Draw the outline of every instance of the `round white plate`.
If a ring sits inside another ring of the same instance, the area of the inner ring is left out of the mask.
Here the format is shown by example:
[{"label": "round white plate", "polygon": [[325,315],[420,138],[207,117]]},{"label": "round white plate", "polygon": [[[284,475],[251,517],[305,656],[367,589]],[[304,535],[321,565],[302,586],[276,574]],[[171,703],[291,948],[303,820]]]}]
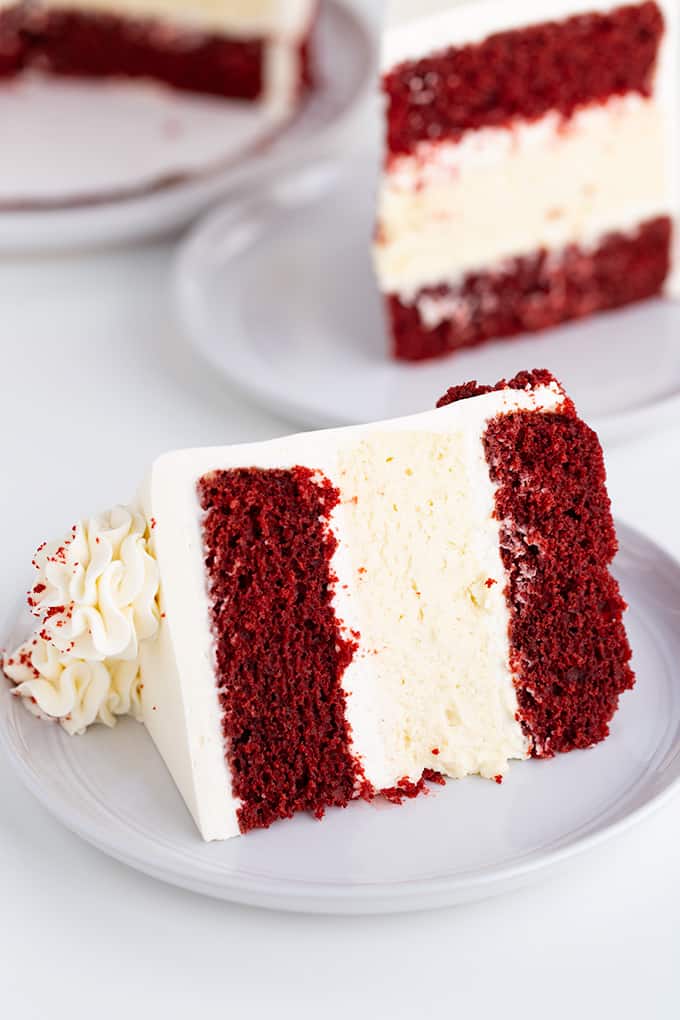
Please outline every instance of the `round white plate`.
[{"label": "round white plate", "polygon": [[147,83],[71,81],[31,75],[0,85],[0,121],[3,133],[3,151],[12,155],[0,161],[0,251],[54,250],[66,247],[131,240],[180,227],[225,192],[268,173],[279,172],[290,163],[304,164],[313,152],[351,141],[354,120],[374,82],[374,38],[369,23],[338,0],[324,0],[312,47],[317,74],[316,87],[293,117],[284,122],[248,103],[184,94]]},{"label": "round white plate", "polygon": [[535,335],[497,342],[424,363],[398,363],[389,357],[382,307],[371,264],[370,247],[374,216],[377,156],[364,155],[341,169],[324,164],[295,175],[237,206],[216,210],[197,226],[178,257],[176,285],[180,313],[189,342],[223,378],[245,390],[258,402],[305,426],[323,427],[386,419],[414,413],[430,407],[450,385],[474,379],[491,384],[527,368],[547,367],[562,380],[583,416],[598,429],[602,438],[611,441],[678,418],[680,411],[680,303],[658,300]]},{"label": "round white plate", "polygon": [[615,568],[630,606],[627,622],[638,679],[636,688],[624,696],[609,739],[598,747],[547,761],[516,762],[502,786],[475,778],[451,783],[398,808],[385,802],[351,804],[346,810],[332,809],[322,823],[303,816],[222,844],[203,844],[144,728],[128,719],[113,732],[97,727],[81,738],[69,738],[58,726],[34,719],[4,685],[0,690],[0,737],[17,771],[31,791],[69,828],[108,854],[156,878],[218,898],[283,910],[346,913],[386,912],[451,905],[504,892],[540,878],[572,856],[598,844],[643,818],[680,784],[680,564],[629,527],[619,526],[621,548]]}]

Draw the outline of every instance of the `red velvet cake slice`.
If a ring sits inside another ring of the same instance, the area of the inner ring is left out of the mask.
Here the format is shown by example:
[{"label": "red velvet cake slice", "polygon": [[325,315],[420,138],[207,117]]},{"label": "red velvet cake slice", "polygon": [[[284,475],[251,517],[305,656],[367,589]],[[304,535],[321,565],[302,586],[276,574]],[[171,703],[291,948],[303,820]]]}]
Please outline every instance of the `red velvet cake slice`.
[{"label": "red velvet cake slice", "polygon": [[0,0],[0,79],[34,69],[67,76],[147,78],[181,90],[260,102],[277,112],[289,112],[310,81],[309,40],[319,0],[194,0],[17,0]]},{"label": "red velvet cake slice", "polygon": [[589,747],[605,738],[621,693],[633,685],[620,591],[609,569],[617,548],[600,445],[551,374],[538,370],[492,388],[470,384],[450,390],[437,409],[411,418],[249,445],[172,453],[156,461],[137,506],[79,523],[64,541],[41,547],[34,560],[39,575],[28,601],[39,622],[33,638],[5,659],[4,670],[31,711],[60,721],[71,734],[129,712],[143,719],[206,840],[225,839],[307,811],[320,818],[327,808],[382,794],[395,802],[421,791],[426,780],[475,774],[498,780],[512,761]]},{"label": "red velvet cake slice", "polygon": [[625,4],[604,0],[430,0],[422,4],[391,0],[383,54],[386,113],[386,155],[381,187],[375,255],[396,357],[409,360],[428,358],[491,339],[532,331],[668,292],[674,260],[673,230],[678,207],[677,120],[677,5],[671,0]]}]

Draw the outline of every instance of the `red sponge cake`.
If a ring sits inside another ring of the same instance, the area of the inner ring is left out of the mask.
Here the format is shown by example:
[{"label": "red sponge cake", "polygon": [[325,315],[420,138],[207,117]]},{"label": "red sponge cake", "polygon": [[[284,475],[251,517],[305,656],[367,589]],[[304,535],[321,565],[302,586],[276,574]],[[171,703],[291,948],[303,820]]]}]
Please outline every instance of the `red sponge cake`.
[{"label": "red sponge cake", "polygon": [[392,0],[384,44],[385,162],[381,185],[375,258],[396,358],[424,359],[485,341],[537,330],[669,292],[673,286],[674,226],[678,206],[677,125],[677,5],[669,0],[621,5],[610,0],[430,0],[423,4]]}]

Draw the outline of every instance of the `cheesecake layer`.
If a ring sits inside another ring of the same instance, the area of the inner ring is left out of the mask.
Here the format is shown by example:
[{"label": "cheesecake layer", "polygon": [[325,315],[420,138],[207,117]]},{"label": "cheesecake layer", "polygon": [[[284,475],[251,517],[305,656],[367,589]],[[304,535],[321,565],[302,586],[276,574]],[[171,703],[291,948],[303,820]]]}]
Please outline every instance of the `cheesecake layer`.
[{"label": "cheesecake layer", "polygon": [[361,760],[364,776],[376,791],[394,787],[405,779],[415,785],[426,769],[457,777],[478,773],[489,779],[506,772],[510,759],[527,757],[528,745],[516,721],[517,701],[509,669],[508,620],[497,523],[493,518],[493,492],[482,446],[483,420],[466,427],[452,420],[450,432],[416,431],[369,433],[340,453],[337,477],[343,498],[334,524],[344,560],[337,568],[339,581],[337,611],[357,635],[357,650],[343,677],[354,748]]},{"label": "cheesecake layer", "polygon": [[375,257],[382,288],[386,293],[399,294],[407,304],[422,287],[444,284],[453,289],[467,274],[492,269],[504,261],[544,250],[560,250],[572,245],[595,250],[603,237],[615,231],[624,232],[671,212],[673,183],[669,178],[664,112],[656,101],[633,94],[586,107],[566,122],[555,112],[535,122],[468,132],[460,142],[421,146],[414,155],[402,157],[389,164],[382,183]]}]

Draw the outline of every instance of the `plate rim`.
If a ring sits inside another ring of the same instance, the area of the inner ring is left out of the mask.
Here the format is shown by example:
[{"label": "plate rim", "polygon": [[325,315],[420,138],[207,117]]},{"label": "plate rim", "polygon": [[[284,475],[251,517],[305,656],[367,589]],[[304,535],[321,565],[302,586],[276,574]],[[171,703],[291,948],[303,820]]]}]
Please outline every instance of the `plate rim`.
[{"label": "plate rim", "polygon": [[[323,0],[320,16],[343,18],[363,37],[368,58],[356,83],[355,89],[338,113],[313,133],[304,136],[291,147],[286,141],[286,135],[295,125],[299,111],[272,134],[275,152],[269,151],[270,146],[249,150],[245,162],[237,161],[223,167],[215,166],[183,175],[180,179],[94,200],[49,203],[12,209],[0,207],[0,254],[26,254],[105,246],[127,240],[161,235],[202,215],[211,203],[228,201],[229,196],[243,187],[262,187],[268,178],[286,172],[324,153],[330,145],[341,144],[343,139],[350,138],[353,125],[372,92],[378,69],[378,49],[371,19],[362,5],[351,5],[345,0]],[[138,218],[139,224],[115,229],[105,221],[113,216]],[[51,237],[51,231],[74,231],[74,240]],[[163,209],[174,199],[180,206],[172,215]]]},{"label": "plate rim", "polygon": [[[322,155],[306,167],[289,168],[285,178],[262,182],[237,205],[222,202],[200,217],[177,247],[172,268],[172,289],[175,309],[185,344],[227,385],[234,386],[262,409],[280,415],[290,422],[308,428],[326,428],[357,424],[351,416],[341,419],[334,415],[324,415],[323,409],[301,404],[288,395],[279,375],[268,380],[257,371],[259,362],[250,359],[246,335],[222,336],[223,343],[239,353],[239,358],[219,359],[210,340],[214,333],[202,319],[203,306],[195,271],[201,260],[201,254],[214,236],[234,246],[230,259],[247,250],[250,232],[243,229],[266,201],[274,206],[274,214],[269,218],[270,230],[274,227],[276,215],[289,217],[295,209],[304,209],[319,201],[318,194],[305,194],[305,183],[311,176],[325,174],[330,178],[329,192],[347,172],[348,167]],[[680,409],[680,388],[677,393],[659,398],[649,403],[604,415],[590,415],[589,422],[604,444],[619,444],[639,435],[661,430],[677,420]],[[456,364],[451,355],[438,359],[444,368]],[[378,155],[364,145],[357,156]]]},{"label": "plate rim", "polygon": [[[606,843],[634,827],[661,808],[680,793],[680,772],[673,778],[667,778],[656,792],[646,794],[643,802],[620,817],[553,849],[531,850],[526,859],[514,863],[485,867],[476,874],[455,877],[445,876],[411,879],[381,883],[328,883],[241,874],[216,883],[173,866],[165,859],[159,863],[124,847],[114,827],[108,841],[102,838],[97,825],[86,811],[72,811],[68,800],[51,797],[28,762],[15,752],[9,725],[11,711],[6,707],[14,700],[8,687],[1,692],[4,706],[0,705],[0,743],[15,774],[50,815],[85,842],[113,859],[157,880],[218,900],[281,911],[323,914],[381,914],[447,907],[499,895],[549,875],[568,862]],[[635,549],[660,556],[680,579],[680,561],[661,545],[633,526],[617,519],[616,528],[622,550]]]}]

